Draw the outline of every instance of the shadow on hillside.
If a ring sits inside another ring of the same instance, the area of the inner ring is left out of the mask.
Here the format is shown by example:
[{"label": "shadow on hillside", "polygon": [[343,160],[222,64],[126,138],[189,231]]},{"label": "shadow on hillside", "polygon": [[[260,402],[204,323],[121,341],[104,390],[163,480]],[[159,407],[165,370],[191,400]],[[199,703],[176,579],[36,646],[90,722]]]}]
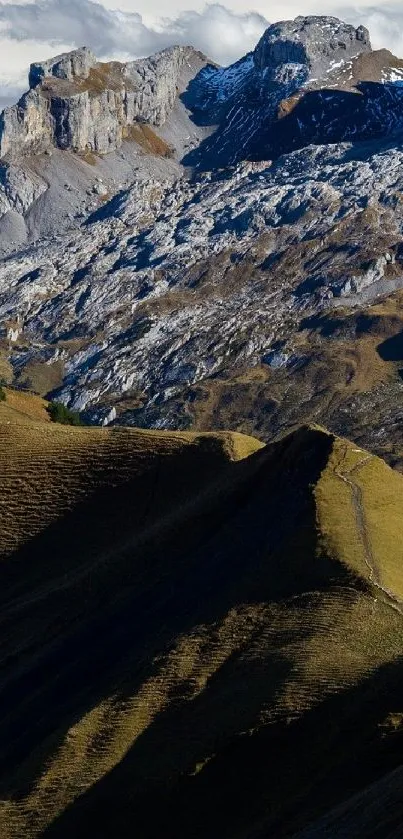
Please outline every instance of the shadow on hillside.
[{"label": "shadow on hillside", "polygon": [[206,78],[209,74],[211,69],[215,65],[207,64],[190,81],[185,91],[180,95],[180,99],[190,113],[194,124],[200,127],[208,127],[216,124],[218,117],[219,103],[212,102],[211,107],[206,107],[205,90],[204,82]]},{"label": "shadow on hillside", "polygon": [[310,145],[326,145],[349,142],[354,145],[333,161],[338,165],[358,160],[365,160],[391,142],[390,135],[403,129],[403,88],[395,84],[365,81],[359,83],[355,90],[326,89],[308,90],[288,112],[278,116],[277,111],[284,93],[276,92],[274,87],[265,95],[274,97],[269,118],[263,116],[266,104],[261,93],[243,98],[238,105],[238,116],[230,115],[234,125],[231,129],[228,114],[231,104],[204,108],[201,94],[203,70],[182,95],[182,100],[191,113],[196,125],[215,126],[213,133],[202,141],[198,147],[188,152],[182,160],[183,165],[202,171],[220,168],[243,159],[256,161],[275,160],[282,155],[298,150]]},{"label": "shadow on hillside", "polygon": [[377,348],[378,353],[382,360],[387,361],[403,361],[403,332],[399,333],[399,334],[392,336],[381,343]]},{"label": "shadow on hillside", "polygon": [[[377,348],[378,353],[382,359],[382,360],[392,362],[403,362],[403,332],[398,334],[387,339],[380,344]],[[400,378],[403,379],[403,368],[398,370]]]},{"label": "shadow on hillside", "polygon": [[252,158],[258,160],[286,154],[309,145],[334,144],[342,142],[353,142],[353,148],[345,150],[345,157],[334,161],[340,164],[354,160],[364,160],[373,154],[375,149],[365,144],[369,141],[386,140],[393,130],[401,130],[403,126],[403,90],[392,83],[361,82],[355,91],[336,90],[323,88],[306,92],[292,110],[274,123],[262,127],[262,132],[249,152]]},{"label": "shadow on hillside", "polygon": [[[177,638],[199,626],[221,622],[232,608],[243,603],[275,602],[318,587],[326,590],[338,574],[345,580],[345,573],[325,561],[314,563],[315,545],[314,509],[309,485],[317,480],[327,459],[331,438],[306,431],[302,445],[286,441],[272,450],[264,450],[245,461],[229,465],[211,486],[206,482],[206,452],[201,452],[198,461],[184,456],[168,458],[151,469],[147,476],[101,492],[32,541],[2,568],[3,614],[3,689],[0,704],[0,733],[3,795],[19,796],[33,785],[70,727],[104,699],[114,694],[134,696],[145,681],[160,671],[156,657],[168,649]],[[271,696],[279,686],[288,666],[274,654],[269,665],[269,682],[261,686]],[[286,545],[290,553],[279,566],[273,558]],[[292,547],[301,530],[304,538]],[[228,702],[235,700],[230,691]]]},{"label": "shadow on hillside", "polygon": [[[299,719],[288,724],[279,722],[242,736],[213,741],[212,758],[194,775],[185,774],[169,782],[170,753],[185,766],[184,753],[189,751],[189,736],[196,744],[200,730],[192,726],[204,722],[214,707],[213,694],[225,674],[220,672],[194,701],[162,714],[139,739],[118,766],[72,805],[43,835],[43,839],[67,838],[86,839],[89,831],[102,839],[133,837],[133,829],[140,839],[204,839],[208,836],[230,839],[234,836],[283,837],[289,836],[399,765],[402,753],[402,735],[400,731],[385,737],[382,725],[392,709],[400,708],[403,685],[403,664],[401,660],[381,668],[357,686],[326,699]],[[273,684],[269,682],[265,694],[259,682],[259,674],[245,668],[244,677],[250,680],[250,696],[269,701],[274,697]],[[281,681],[287,674],[287,662],[274,662],[274,676]],[[238,680],[229,681],[228,710],[237,698]],[[200,759],[205,758],[206,731],[201,729]],[[400,805],[400,812],[393,814],[397,824],[403,822],[403,809]]]}]

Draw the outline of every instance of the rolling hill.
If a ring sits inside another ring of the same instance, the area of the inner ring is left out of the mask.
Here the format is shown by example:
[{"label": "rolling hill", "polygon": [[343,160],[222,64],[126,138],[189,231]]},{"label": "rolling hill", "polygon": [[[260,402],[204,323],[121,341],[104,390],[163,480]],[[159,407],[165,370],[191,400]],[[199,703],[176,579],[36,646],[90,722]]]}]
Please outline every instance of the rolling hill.
[{"label": "rolling hill", "polygon": [[[316,426],[305,426],[267,446],[243,435],[155,432],[121,428],[73,428],[47,423],[44,403],[25,395],[18,401],[9,394],[0,407],[1,515],[1,659],[0,734],[1,793],[0,832],[3,839],[66,837],[221,837],[311,836],[342,835],[323,831],[320,819],[336,819],[339,807],[351,807],[350,835],[356,835],[352,799],[398,768],[401,763],[403,614],[402,523],[403,477],[377,458]],[[362,835],[376,837],[376,818]]]}]

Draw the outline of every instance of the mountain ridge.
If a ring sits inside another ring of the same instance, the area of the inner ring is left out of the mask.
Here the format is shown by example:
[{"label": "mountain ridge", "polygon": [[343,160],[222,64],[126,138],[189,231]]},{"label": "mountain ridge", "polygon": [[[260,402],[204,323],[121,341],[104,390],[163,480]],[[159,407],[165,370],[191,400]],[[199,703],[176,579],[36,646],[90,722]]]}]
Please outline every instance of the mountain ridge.
[{"label": "mountain ridge", "polygon": [[[0,704],[1,762],[8,770],[2,785],[1,829],[6,839],[18,837],[85,835],[90,826],[102,836],[130,836],[134,818],[141,837],[160,837],[163,821],[170,836],[205,836],[213,817],[221,835],[290,835],[398,765],[400,754],[393,736],[384,742],[376,726],[386,726],[394,702],[385,700],[385,680],[395,692],[400,685],[401,613],[390,607],[403,592],[400,568],[394,562],[400,555],[400,512],[403,478],[370,455],[317,427],[303,428],[268,447],[241,437],[72,428],[40,423],[36,412],[28,425],[9,425],[4,403],[0,407],[1,458],[7,457],[7,482],[1,500],[17,537],[2,562],[2,628],[1,661],[4,687]],[[337,473],[361,485],[368,531],[382,579],[370,577],[351,489]],[[22,481],[30,485],[25,507],[48,513],[40,531],[19,524],[19,510],[11,504],[10,488]],[[384,529],[389,524],[391,542],[376,541],[380,506]],[[351,760],[351,728],[355,733],[355,758]],[[69,491],[70,507],[66,510],[62,488]],[[84,491],[70,494],[75,483]]]},{"label": "mountain ridge", "polygon": [[[403,714],[402,426],[403,364],[403,62],[387,51],[372,51],[368,31],[329,17],[308,16],[270,26],[254,51],[227,68],[219,68],[191,48],[177,47],[138,62],[101,64],[86,47],[31,66],[29,94],[2,116],[2,142],[14,145],[0,161],[0,580],[0,839],[134,839],[249,839],[400,835]],[[83,414],[81,427],[52,423],[47,400],[59,400]]]}]

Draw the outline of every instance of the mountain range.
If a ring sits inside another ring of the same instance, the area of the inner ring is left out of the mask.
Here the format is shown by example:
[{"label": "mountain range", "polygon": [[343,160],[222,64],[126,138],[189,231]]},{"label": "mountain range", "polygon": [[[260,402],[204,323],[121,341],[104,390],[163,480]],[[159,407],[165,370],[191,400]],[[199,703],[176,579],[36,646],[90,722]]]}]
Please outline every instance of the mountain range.
[{"label": "mountain range", "polygon": [[3,356],[9,365],[8,379],[83,412],[87,422],[163,428],[232,428],[268,439],[301,421],[318,421],[398,463],[402,457],[395,429],[399,422],[400,366],[400,322],[402,191],[400,136],[403,129],[403,62],[386,51],[372,51],[368,32],[331,18],[304,18],[271,26],[252,53],[228,69],[219,68],[191,48],[173,48],[151,58],[125,64],[100,64],[88,48],[31,67],[29,93],[1,116],[0,267],[0,324]]},{"label": "mountain range", "polygon": [[173,47],[147,59],[101,63],[87,46],[30,66],[28,93],[0,115],[0,652],[0,839],[133,839],[266,839],[270,837],[399,839],[403,831],[402,780],[403,450],[403,61],[386,50],[372,51],[369,33],[332,17],[304,17],[270,25],[253,52],[224,69],[191,47]]}]

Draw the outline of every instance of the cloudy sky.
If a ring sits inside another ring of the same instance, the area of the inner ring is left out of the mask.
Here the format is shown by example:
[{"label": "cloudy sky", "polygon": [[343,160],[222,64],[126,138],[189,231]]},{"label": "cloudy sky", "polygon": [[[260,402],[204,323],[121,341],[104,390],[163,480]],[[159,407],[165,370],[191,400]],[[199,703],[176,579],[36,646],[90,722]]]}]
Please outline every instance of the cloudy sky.
[{"label": "cloudy sky", "polygon": [[302,14],[334,14],[348,21],[366,24],[370,29],[374,45],[387,47],[403,57],[403,7],[401,2],[382,0],[372,6],[362,0],[350,5],[330,0],[285,0],[278,2],[259,0],[228,0],[223,4],[201,0],[94,0],[0,0],[0,108],[10,101],[14,101],[26,87],[26,80],[29,63],[83,45],[90,46],[100,59],[140,57],[175,43],[192,44],[222,64],[228,64],[253,48],[268,23]]}]

